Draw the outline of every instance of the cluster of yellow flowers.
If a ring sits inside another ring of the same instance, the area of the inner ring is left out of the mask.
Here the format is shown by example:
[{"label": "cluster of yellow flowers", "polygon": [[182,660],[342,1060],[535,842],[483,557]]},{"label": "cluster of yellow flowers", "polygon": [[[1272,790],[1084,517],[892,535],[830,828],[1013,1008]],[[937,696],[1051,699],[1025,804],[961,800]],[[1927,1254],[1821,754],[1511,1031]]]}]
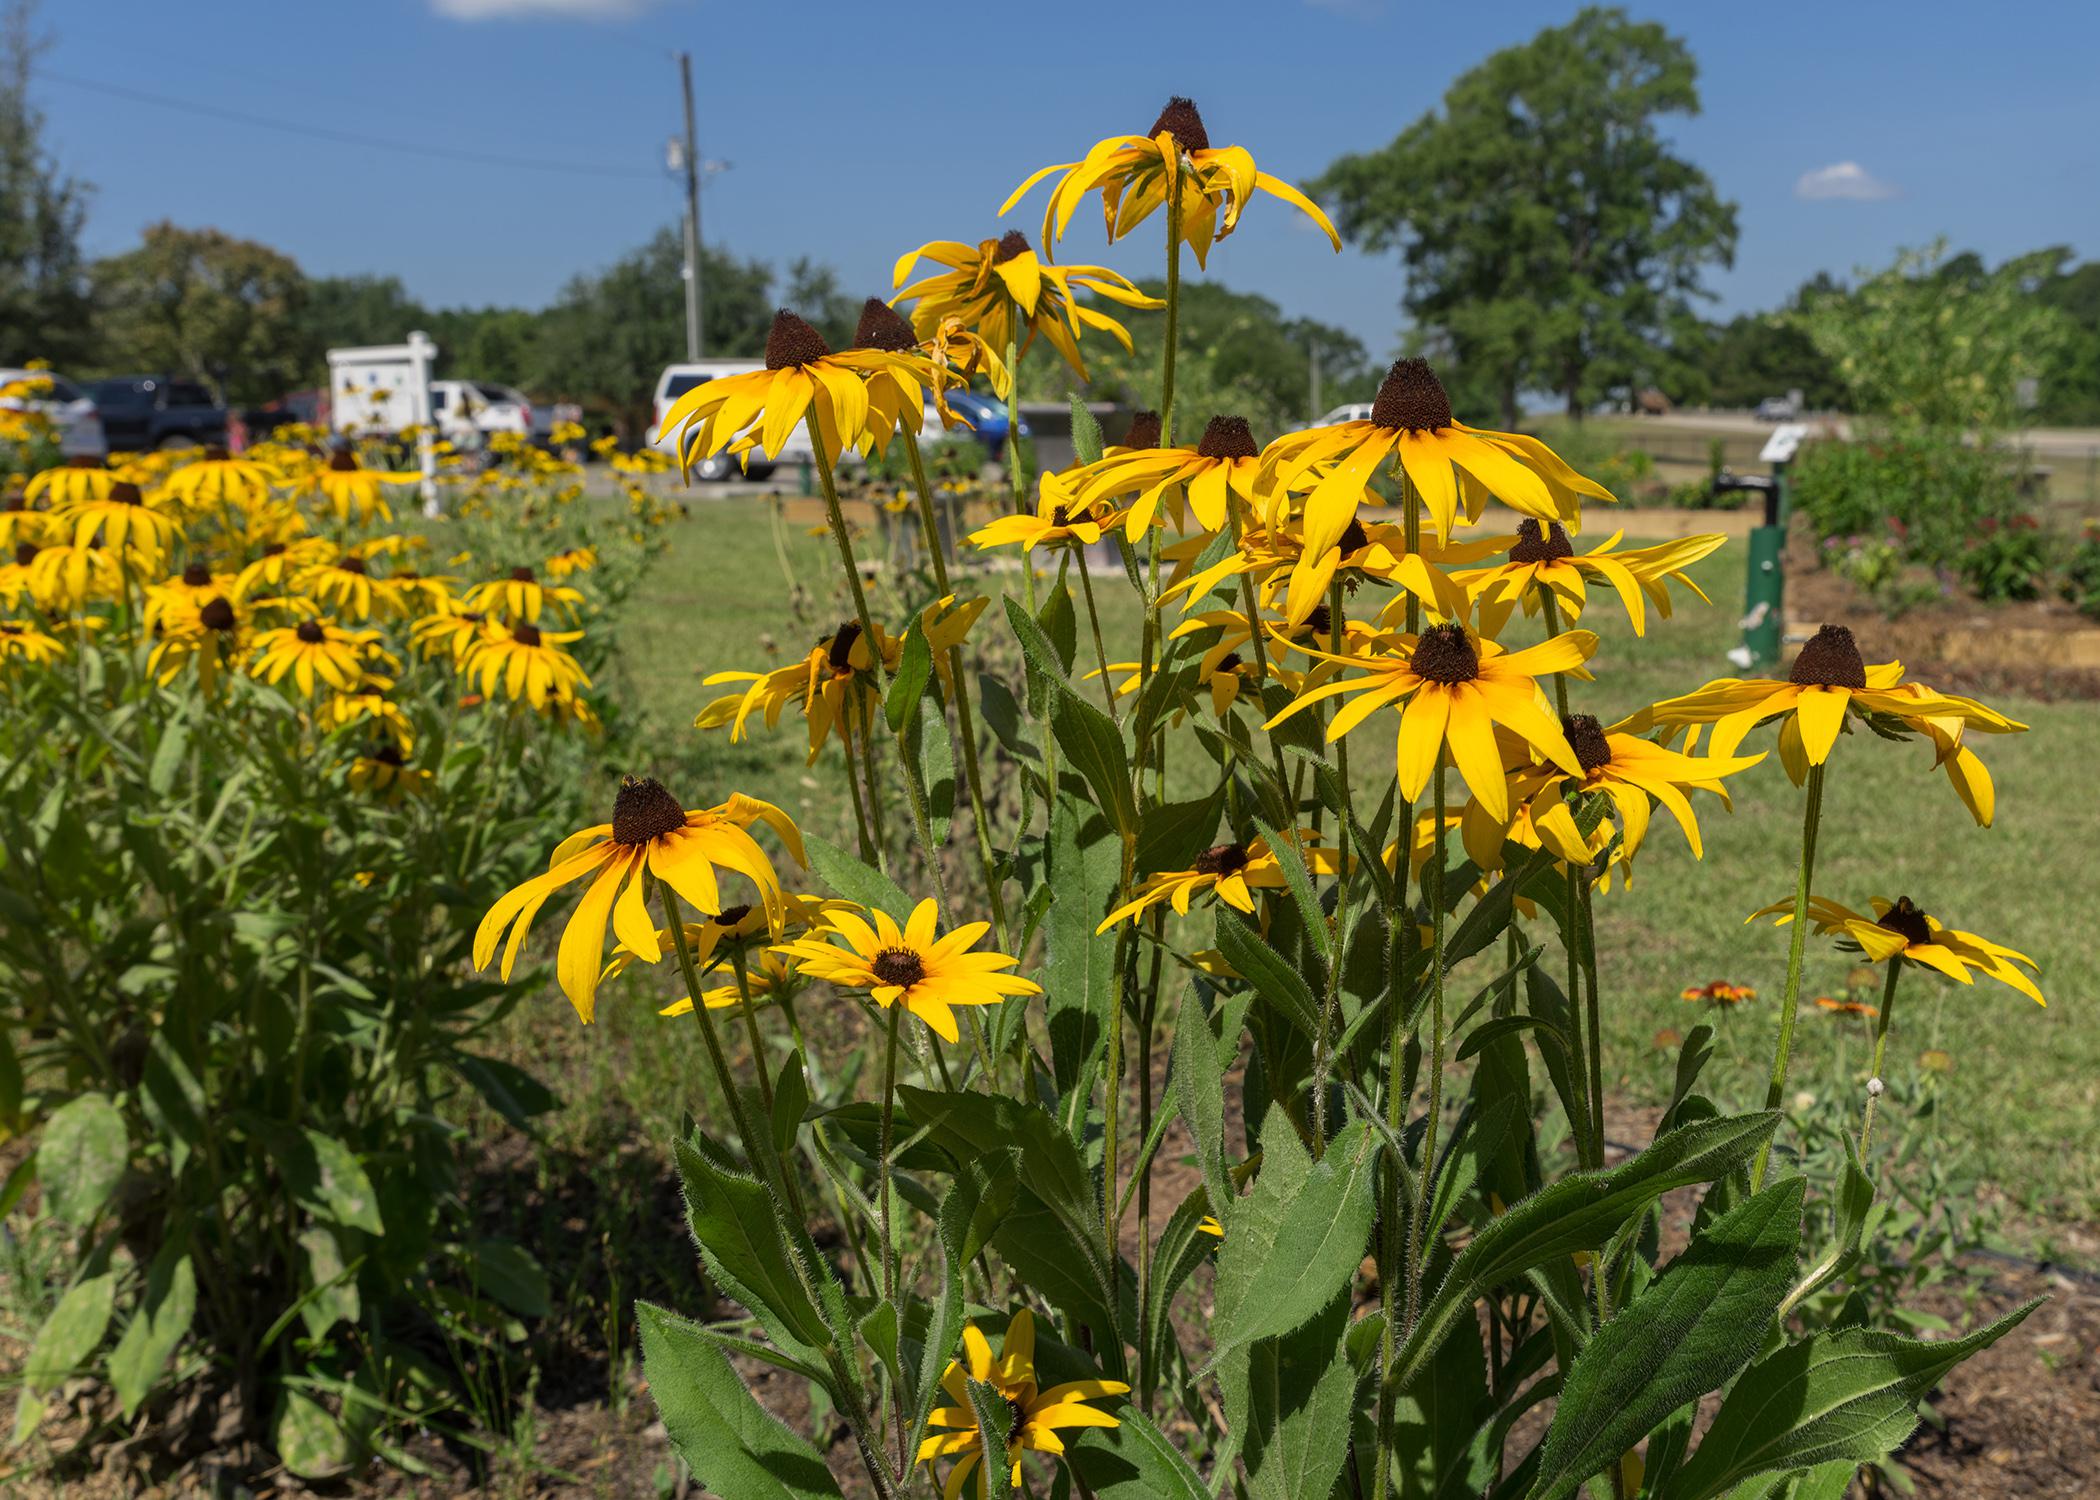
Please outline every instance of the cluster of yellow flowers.
[{"label": "cluster of yellow flowers", "polygon": [[[216,446],[120,456],[112,463],[80,458],[36,474],[0,503],[0,687],[14,670],[60,664],[71,646],[125,639],[164,687],[191,673],[206,698],[219,697],[228,672],[291,690],[324,734],[362,724],[369,736],[346,770],[353,788],[391,796],[421,786],[432,772],[416,766],[411,720],[391,696],[411,652],[451,670],[482,698],[511,702],[554,722],[595,728],[597,716],[580,694],[590,682],[573,653],[587,597],[564,581],[596,566],[596,550],[587,546],[504,564],[508,571],[473,582],[419,565],[430,538],[392,530],[391,492],[420,482],[422,474],[367,467],[348,443],[321,448],[318,433],[295,428],[235,456]],[[483,512],[533,486],[561,508],[581,493],[572,467],[523,446],[505,465],[470,472],[458,458],[441,454],[438,477],[464,514]],[[477,561],[464,551],[446,561],[447,569],[468,569]]]},{"label": "cluster of yellow flowers", "polygon": [[[974,532],[979,549],[1018,549],[1033,612],[1037,554],[1059,557],[1058,589],[1076,572],[1115,746],[1079,769],[1123,834],[1120,887],[1098,928],[1175,951],[1160,928],[1202,896],[1265,918],[1255,893],[1297,885],[1304,919],[1347,930],[1349,877],[1378,870],[1429,884],[1429,1123],[1419,1200],[1427,1201],[1444,1055],[1445,850],[1456,833],[1486,890],[1508,880],[1516,911],[1537,917],[1525,884],[1558,870],[1574,1003],[1588,962],[1587,1119],[1571,1118],[1583,1166],[1600,1166],[1603,1107],[1591,900],[1629,877],[1658,804],[1700,853],[1693,792],[1716,796],[1767,756],[1736,753],[1755,728],[1775,723],[1780,764],[1808,796],[1798,896],[1767,911],[1797,924],[1772,1088],[1782,1085],[1799,987],[1801,929],[1811,923],[1878,961],[1919,963],[1966,983],[1978,972],[2041,1000],[2024,955],[1944,926],[1905,900],[1874,900],[1870,917],[1809,894],[1823,778],[1840,736],[1855,722],[1887,739],[1924,738],[1979,825],[1992,820],[1993,784],[1969,739],[2025,727],[1974,699],[1906,681],[1901,663],[1866,664],[1848,630],[1826,626],[1778,679],[1722,679],[1609,724],[1570,708],[1568,680],[1587,681],[1600,638],[1578,624],[1603,597],[1639,632],[1672,609],[1719,534],[1624,549],[1619,535],[1578,551],[1586,509],[1615,499],[1533,436],[1465,425],[1424,360],[1395,362],[1364,417],[1259,441],[1240,415],[1211,412],[1181,428],[1173,404],[1173,305],[1183,244],[1201,261],[1260,191],[1296,207],[1333,238],[1326,216],[1237,147],[1214,148],[1192,104],[1174,99],[1147,136],[1115,136],[1024,181],[1005,207],[1055,175],[1041,237],[1053,249],[1083,197],[1098,194],[1111,243],[1161,207],[1167,212],[1167,301],[1105,267],[1057,263],[1021,236],[927,243],[896,262],[894,304],[869,299],[851,348],[838,352],[791,311],[774,320],[762,371],[708,381],[677,401],[662,423],[682,462],[779,446],[798,425],[808,428],[853,614],[786,667],[707,678],[733,690],[702,708],[697,727],[775,726],[791,704],[805,716],[809,760],[839,742],[867,862],[878,862],[876,742],[891,734],[930,873],[942,879],[904,731],[934,679],[957,719],[986,890],[1002,947],[1028,942],[1000,905],[1012,863],[993,851],[961,654],[987,603],[950,585],[916,442],[924,407],[980,372],[1010,400],[1018,362],[1038,336],[1083,377],[1082,338],[1130,333],[1086,298],[1168,311],[1160,411],[1141,413],[1121,440],[1042,480],[1031,504]],[[789,893],[749,830],[764,823],[800,863],[802,836],[781,809],[741,796],[693,814],[657,782],[628,780],[607,823],[577,832],[483,920],[473,956],[509,973],[536,912],[563,885],[589,882],[558,946],[559,983],[586,1022],[602,979],[675,951],[688,995],[665,1013],[696,1012],[739,1133],[752,1135],[707,1012],[737,1008],[761,1057],[754,1006],[777,1000],[794,1030],[791,991],[811,980],[863,995],[888,1016],[881,1158],[875,1172],[888,1283],[890,1114],[898,1015],[908,1009],[950,1044],[961,1038],[952,1010],[1038,992],[1010,954],[975,950],[994,924],[966,921],[941,934],[947,895],[901,914]],[[1279,834],[1235,806],[1233,836],[1178,869],[1136,869],[1137,802],[1164,762],[1163,729],[1206,713],[1229,731],[1210,738],[1293,804]],[[995,1386],[1012,1408],[1014,1479],[1024,1447],[1062,1453],[1055,1427],[1115,1424],[1085,1402],[1125,1388],[1107,1380],[1036,1393],[1027,1312],[1017,1314],[1000,1357],[972,1327],[918,1457],[955,1459],[942,1493],[983,1481],[981,1434],[961,1377]],[[870,609],[832,473],[844,451],[879,452],[900,437],[910,455],[939,596],[894,634]],[[1386,848],[1368,848],[1351,806],[1347,741],[1391,708],[1400,832]],[[1334,748],[1333,839],[1295,824],[1306,768],[1260,767],[1251,728],[1304,737],[1304,714]],[[1139,659],[1109,661],[1085,553],[1107,540],[1119,546],[1144,610]],[[1108,1029],[1103,1224],[1115,1257],[1120,1014]],[[1419,1240],[1381,1247],[1390,1362],[1396,1284],[1419,1294],[1425,1253]],[[1542,641],[1503,644],[1518,611],[1543,623]],[[1048,795],[1064,795],[1051,756],[1064,733],[1041,740]],[[1331,919],[1307,882],[1344,881]],[[1750,992],[1716,985],[1685,996],[1732,1005]],[[748,878],[756,899],[722,890],[718,869]],[[701,971],[724,961],[737,983],[707,988]],[[1219,954],[1195,954],[1196,968],[1229,974]]]}]

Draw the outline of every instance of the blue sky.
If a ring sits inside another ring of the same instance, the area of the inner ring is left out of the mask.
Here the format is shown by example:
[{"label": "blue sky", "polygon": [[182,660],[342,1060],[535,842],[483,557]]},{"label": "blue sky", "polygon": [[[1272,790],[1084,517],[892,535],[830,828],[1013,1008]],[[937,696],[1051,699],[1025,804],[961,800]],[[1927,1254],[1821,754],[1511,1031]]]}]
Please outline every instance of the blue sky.
[{"label": "blue sky", "polygon": [[[831,0],[309,0],[174,6],[160,0],[46,4],[53,44],[35,91],[63,164],[95,186],[87,238],[95,254],[124,249],[155,219],[214,226],[282,248],[313,274],[388,272],[431,305],[545,304],[573,272],[606,263],[678,215],[662,147],[679,122],[674,48],[694,52],[702,154],[731,164],[704,192],[709,242],[775,260],[806,254],[836,265],[853,290],[886,291],[893,257],[923,240],[995,234],[997,203],[1034,166],[1074,157],[1102,134],[1145,130],[1170,92],[1195,96],[1215,142],[1245,144],[1268,172],[1303,180],[1342,152],[1380,146],[1438,100],[1449,80],[1487,54],[1574,14],[1572,4],[1427,5],[1410,0],[1212,0],[1208,3],[887,6]],[[1687,37],[1701,66],[1702,115],[1668,122],[1672,137],[1741,207],[1736,269],[1712,278],[1723,311],[1772,305],[1819,268],[1843,273],[1939,235],[1994,258],[2055,242],[2100,256],[2100,121],[2091,66],[2100,49],[2100,6],[1974,5],[1766,2],[1634,7]],[[1396,341],[1398,261],[1330,250],[1297,216],[1264,199],[1210,261],[1214,278],[1355,331],[1379,354]],[[558,173],[442,160],[325,141],[167,108],[140,94],[330,131],[581,168]],[[1061,254],[1150,275],[1158,253],[1151,230],[1108,250],[1084,215]],[[1009,216],[1033,235],[1039,199]]]}]

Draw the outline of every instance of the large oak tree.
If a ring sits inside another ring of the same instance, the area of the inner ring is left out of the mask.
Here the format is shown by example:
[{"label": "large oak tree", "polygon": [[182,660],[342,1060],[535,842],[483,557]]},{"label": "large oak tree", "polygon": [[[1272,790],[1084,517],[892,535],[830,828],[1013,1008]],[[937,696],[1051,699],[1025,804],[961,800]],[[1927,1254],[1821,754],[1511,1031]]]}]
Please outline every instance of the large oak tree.
[{"label": "large oak tree", "polygon": [[1657,24],[1632,22],[1621,10],[1592,8],[1524,44],[1498,52],[1456,80],[1441,103],[1380,150],[1336,160],[1313,186],[1348,240],[1371,251],[1398,251],[1409,274],[1404,306],[1425,349],[1455,364],[1462,384],[1491,391],[1506,423],[1514,423],[1521,390],[1555,389],[1575,416],[1612,386],[1647,383],[1671,337],[1695,324],[1692,307],[1707,267],[1732,263],[1737,214],[1701,169],[1674,153],[1658,127],[1661,119],[1697,113],[1696,64],[1684,43]]}]

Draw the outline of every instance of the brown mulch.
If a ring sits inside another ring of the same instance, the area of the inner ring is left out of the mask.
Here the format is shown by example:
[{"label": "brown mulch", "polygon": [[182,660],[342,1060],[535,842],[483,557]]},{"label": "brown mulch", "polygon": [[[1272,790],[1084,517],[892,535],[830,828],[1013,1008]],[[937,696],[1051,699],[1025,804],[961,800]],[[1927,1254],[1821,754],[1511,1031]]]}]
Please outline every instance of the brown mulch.
[{"label": "brown mulch", "polygon": [[1981,696],[2014,696],[2043,701],[2100,699],[2099,624],[2057,597],[1988,605],[1956,594],[1913,607],[1892,618],[1848,580],[1821,565],[1814,542],[1803,526],[1794,526],[1786,555],[1786,607],[1791,633],[1839,623],[1852,629],[1869,661],[1901,659],[1910,676],[1946,690]]}]

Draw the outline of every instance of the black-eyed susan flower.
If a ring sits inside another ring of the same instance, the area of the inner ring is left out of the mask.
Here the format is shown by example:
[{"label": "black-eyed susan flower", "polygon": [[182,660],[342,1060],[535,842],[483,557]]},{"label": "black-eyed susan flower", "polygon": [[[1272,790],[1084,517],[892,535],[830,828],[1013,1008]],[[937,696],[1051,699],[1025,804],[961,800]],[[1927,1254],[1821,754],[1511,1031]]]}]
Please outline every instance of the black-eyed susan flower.
[{"label": "black-eyed susan flower", "polygon": [[960,1040],[952,1007],[997,1004],[1006,997],[1041,994],[1040,985],[1009,972],[1019,961],[1002,953],[970,951],[991,930],[988,922],[967,923],[940,937],[936,904],[930,899],[920,902],[902,926],[880,909],[869,913],[872,923],[848,911],[832,912],[828,937],[808,937],[780,945],[780,951],[793,959],[801,973],[841,988],[864,990],[884,1009],[901,1004],[947,1042]]},{"label": "black-eyed susan flower", "polygon": [[[1872,917],[1822,897],[1810,896],[1807,917],[1817,934],[1836,935],[1844,946],[1856,948],[1870,964],[1904,959],[1968,985],[1978,973],[1997,980],[2045,1006],[2046,1000],[2027,970],[2038,971],[2038,965],[2029,956],[1969,932],[1948,928],[1904,896],[1892,901],[1879,897],[1871,899]],[[1790,898],[1755,911],[1746,922],[1772,916],[1782,927],[1793,920],[1794,900]]]},{"label": "black-eyed susan flower", "polygon": [[1039,547],[1051,548],[1092,546],[1100,541],[1105,529],[1116,525],[1121,515],[1106,503],[1083,504],[1072,492],[1069,475],[1044,474],[1035,510],[997,517],[969,535],[969,540],[981,549],[1018,545],[1025,554]]},{"label": "black-eyed susan flower", "polygon": [[24,499],[32,505],[41,500],[53,508],[106,498],[122,476],[98,458],[86,455],[76,455],[58,467],[42,471],[30,477],[24,489]]},{"label": "black-eyed susan flower", "polygon": [[224,446],[208,445],[198,451],[198,457],[173,470],[160,484],[160,493],[193,510],[229,505],[243,505],[268,499],[272,486],[282,479],[271,467],[250,457],[233,457]]},{"label": "black-eyed susan flower", "polygon": [[126,575],[117,554],[106,548],[60,540],[33,549],[25,560],[19,547],[16,556],[27,565],[30,595],[45,609],[73,614],[91,602],[117,598],[126,588]]},{"label": "black-eyed susan flower", "polygon": [[572,693],[591,684],[580,663],[564,648],[583,637],[583,631],[545,631],[527,621],[513,621],[507,624],[489,624],[469,645],[458,667],[461,675],[477,680],[481,693],[492,698],[499,693],[513,702],[528,702],[533,709],[543,709],[551,693]]},{"label": "black-eyed susan flower", "polygon": [[1580,667],[1596,650],[1597,638],[1591,631],[1570,631],[1512,653],[1455,622],[1425,628],[1418,637],[1386,636],[1373,653],[1339,657],[1307,647],[1298,648],[1354,673],[1305,691],[1269,722],[1271,726],[1326,698],[1352,693],[1358,695],[1334,714],[1325,731],[1329,743],[1347,734],[1377,709],[1391,704],[1400,710],[1396,766],[1402,797],[1417,798],[1446,751],[1472,795],[1492,818],[1508,817],[1506,774],[1494,731],[1498,723],[1529,744],[1542,758],[1577,777],[1583,770],[1559,725],[1548,711],[1537,679]]},{"label": "black-eyed susan flower", "polygon": [[12,549],[23,543],[40,544],[50,536],[50,512],[29,506],[21,489],[17,487],[0,500],[0,550]]},{"label": "black-eyed susan flower", "polygon": [[[912,323],[922,338],[932,336],[946,319],[954,318],[990,346],[1024,352],[1040,334],[1082,379],[1087,377],[1078,341],[1085,327],[1107,332],[1128,351],[1133,347],[1127,329],[1115,319],[1080,301],[1080,293],[1093,293],[1124,306],[1145,309],[1164,307],[1163,301],[1146,295],[1125,277],[1105,267],[1078,264],[1056,265],[1041,260],[1018,231],[975,244],[934,240],[899,258],[893,273],[894,303],[913,302]],[[923,257],[949,269],[906,284],[915,263]]]},{"label": "black-eyed susan flower", "polygon": [[237,589],[237,578],[233,574],[216,572],[203,561],[192,561],[181,573],[146,587],[145,615],[149,629],[159,629],[171,612],[194,611],[212,598],[231,596]]},{"label": "black-eyed susan flower", "polygon": [[339,522],[365,522],[373,519],[392,520],[392,511],[385,494],[386,488],[419,483],[423,477],[418,471],[384,471],[363,468],[351,446],[342,443],[333,449],[326,464],[309,472],[302,485],[306,493],[317,493],[325,500]]},{"label": "black-eyed susan flower", "polygon": [[364,547],[354,547],[318,560],[299,571],[292,580],[294,589],[341,616],[361,621],[371,619],[376,606],[385,610],[393,602],[378,587],[370,566],[371,551]]},{"label": "black-eyed susan flower", "polygon": [[596,547],[587,544],[565,549],[548,557],[545,563],[546,570],[551,577],[560,580],[595,569],[599,560]]},{"label": "black-eyed susan flower", "polygon": [[1577,473],[1545,444],[1527,435],[1472,428],[1456,421],[1446,392],[1425,360],[1410,358],[1396,361],[1378,390],[1370,418],[1283,435],[1270,444],[1262,456],[1263,478],[1292,491],[1317,466],[1324,466],[1303,500],[1305,555],[1314,559],[1336,545],[1356,513],[1379,466],[1396,455],[1442,539],[1453,537],[1462,502],[1468,520],[1478,520],[1489,497],[1528,515],[1578,526],[1583,499],[1613,503],[1611,492]]},{"label": "black-eyed susan flower", "polygon": [[[762,972],[781,979],[792,973],[791,961],[767,949],[753,951],[754,945],[782,936],[828,929],[832,911],[859,911],[855,903],[784,891],[777,918],[762,904],[736,904],[683,925],[687,948],[697,973],[704,975],[718,963],[718,954],[740,953],[753,970],[750,979],[756,991]],[[616,946],[601,978],[601,984],[616,977],[641,957],[623,941]],[[737,1004],[740,996],[733,985],[725,990],[709,990],[702,997],[709,1009],[725,1009]],[[670,1017],[690,1013],[693,1004],[687,995],[658,1012]],[[673,946],[672,932],[667,926],[657,932],[659,949]],[[784,986],[776,984],[762,987],[776,995]]]},{"label": "black-eyed susan flower", "polygon": [[1972,699],[1936,693],[1917,684],[1904,684],[1901,662],[1866,665],[1849,628],[1826,624],[1804,645],[1784,679],[1719,679],[1689,694],[1660,702],[1629,722],[1629,726],[1713,724],[1708,753],[1731,756],[1752,729],[1768,720],[1782,719],[1779,747],[1782,761],[1797,783],[1828,759],[1850,711],[1878,717],[1925,732],[1929,720],[1955,724],[1988,733],[2022,732],[2026,727]]},{"label": "black-eyed susan flower", "polygon": [[139,570],[151,569],[169,552],[178,530],[176,518],[164,504],[148,501],[138,486],[128,480],[117,480],[102,497],[69,502],[53,512],[54,525],[78,547],[97,545],[116,555],[122,565]]},{"label": "black-eyed susan flower", "polygon": [[1120,1426],[1116,1417],[1087,1403],[1096,1399],[1127,1394],[1129,1386],[1113,1380],[1086,1379],[1039,1390],[1034,1357],[1035,1334],[1032,1313],[1025,1307],[1013,1313],[996,1356],[982,1332],[973,1323],[964,1327],[961,1357],[947,1364],[940,1385],[950,1404],[933,1407],[927,1419],[932,1431],[920,1444],[915,1461],[931,1464],[935,1459],[956,1459],[942,1486],[943,1500],[956,1500],[975,1473],[975,1494],[982,1498],[988,1490],[978,1464],[986,1456],[968,1382],[990,1384],[1007,1403],[1010,1419],[1004,1461],[1010,1465],[1009,1487],[1019,1489],[1023,1454],[1031,1450],[1057,1456],[1066,1450],[1059,1429]]},{"label": "black-eyed susan flower", "polygon": [[177,601],[164,607],[156,621],[160,636],[148,660],[148,669],[164,684],[171,682],[187,667],[195,667],[201,688],[208,697],[214,691],[221,672],[242,662],[253,648],[259,610],[278,601],[244,600],[229,592]]},{"label": "black-eyed susan flower", "polygon": [[235,592],[244,596],[263,590],[278,591],[289,587],[291,580],[305,570],[331,559],[337,551],[334,543],[317,536],[294,535],[288,538],[263,542],[236,575]]},{"label": "black-eyed susan flower", "polygon": [[[1586,863],[1588,854],[1566,797],[1571,790],[1608,796],[1618,816],[1623,859],[1632,860],[1646,836],[1653,804],[1660,803],[1677,822],[1695,859],[1703,857],[1703,843],[1688,791],[1707,791],[1727,800],[1723,779],[1757,766],[1765,756],[1731,757],[1689,755],[1600,723],[1593,715],[1570,715],[1559,722],[1581,768],[1580,778],[1569,779],[1559,766],[1521,763],[1530,747],[1513,736],[1497,736],[1515,770],[1509,782],[1513,805],[1521,803],[1558,857]],[[1470,820],[1465,834],[1469,853],[1487,846]]]},{"label": "black-eyed susan flower", "polygon": [[364,676],[366,661],[382,650],[378,630],[345,628],[328,619],[316,618],[262,632],[256,639],[251,674],[274,686],[290,674],[303,697],[313,697],[317,682],[340,692],[353,691]]},{"label": "black-eyed susan flower", "polygon": [[663,956],[658,933],[645,904],[645,875],[660,881],[698,911],[714,915],[724,909],[717,869],[748,877],[776,924],[783,909],[781,884],[773,863],[747,830],[762,823],[773,831],[798,865],[805,863],[800,832],[784,812],[770,803],[738,794],[716,807],[689,812],[657,780],[627,777],[617,794],[611,822],[579,830],[555,848],[547,871],[500,897],[478,925],[472,953],[476,969],[487,969],[499,938],[509,930],[499,974],[508,982],[519,951],[540,908],[559,888],[587,878],[590,882],[563,932],[557,955],[557,980],[584,1023],[592,1021],[606,926],[639,957],[654,964]]},{"label": "black-eyed susan flower", "polygon": [[[902,413],[871,405],[869,377],[880,373],[930,384],[930,372],[923,357],[874,347],[832,352],[818,331],[795,313],[777,311],[767,337],[764,370],[706,380],[679,398],[665,413],[656,437],[675,441],[683,475],[693,463],[728,450],[747,454],[754,447],[777,454],[799,424],[809,424],[827,462],[835,463],[847,446],[863,446],[871,423],[893,423]],[[913,413],[923,413],[923,397]]]},{"label": "black-eyed susan flower", "polygon": [[413,747],[415,737],[413,725],[404,710],[387,692],[393,685],[390,679],[367,673],[355,690],[336,694],[322,705],[316,716],[318,722],[328,733],[368,723],[404,752]]},{"label": "black-eyed susan flower", "polygon": [[33,603],[38,602],[32,588],[31,577],[34,560],[41,549],[35,543],[24,540],[15,543],[4,552],[0,552],[0,606],[14,607],[26,598]]},{"label": "black-eyed susan flower", "polygon": [[23,663],[38,665],[51,663],[63,654],[63,645],[36,625],[23,621],[0,621],[0,665]]},{"label": "black-eyed susan flower", "polygon": [[1073,493],[1083,505],[1125,500],[1124,529],[1131,541],[1142,537],[1164,508],[1184,531],[1190,514],[1204,531],[1217,532],[1227,527],[1229,501],[1236,495],[1248,511],[1254,508],[1261,454],[1244,417],[1213,416],[1198,443],[1192,447],[1134,448],[1107,455],[1067,477]]},{"label": "black-eyed susan flower", "polygon": [[474,648],[488,637],[491,628],[486,615],[476,611],[457,611],[445,610],[428,615],[410,624],[410,639],[426,658],[449,657],[456,668],[461,666]]},{"label": "black-eyed susan flower", "polygon": [[[1284,889],[1288,882],[1277,856],[1264,835],[1246,841],[1213,846],[1197,855],[1188,869],[1159,872],[1143,877],[1125,904],[1112,911],[1096,929],[1100,933],[1163,902],[1178,914],[1186,915],[1194,897],[1208,892],[1232,908],[1252,916],[1255,912],[1254,891]],[[1301,828],[1286,836],[1307,869],[1322,875],[1333,875],[1340,869],[1338,852],[1321,846],[1316,832]]]},{"label": "black-eyed susan flower", "polygon": [[411,765],[409,758],[411,748],[391,738],[371,745],[353,759],[347,773],[347,783],[353,791],[388,801],[427,790],[434,776],[430,770]]},{"label": "black-eyed susan flower", "polygon": [[1180,194],[1180,234],[1203,266],[1211,243],[1230,234],[1258,190],[1304,212],[1327,236],[1337,252],[1341,247],[1337,231],[1324,213],[1298,189],[1257,169],[1253,155],[1240,146],[1213,147],[1195,105],[1187,97],[1172,97],[1147,136],[1117,135],[1096,143],[1082,160],[1040,168],[1016,188],[999,210],[1002,216],[1047,176],[1063,174],[1045,206],[1042,236],[1054,248],[1085,195],[1098,190],[1109,242],[1130,231],[1166,202],[1171,191]]},{"label": "black-eyed susan flower", "polygon": [[473,585],[466,593],[462,604],[467,611],[538,624],[547,606],[551,604],[558,615],[572,622],[576,620],[583,605],[583,595],[575,587],[541,582],[532,566],[520,566],[512,569],[506,576]]},{"label": "black-eyed susan flower", "polygon": [[1519,604],[1528,615],[1538,610],[1540,589],[1553,595],[1560,618],[1570,623],[1579,618],[1587,602],[1588,580],[1602,580],[1615,590],[1637,635],[1643,635],[1650,604],[1667,619],[1672,605],[1666,583],[1673,578],[1705,598],[1685,570],[1725,544],[1723,534],[1706,534],[1624,551],[1614,551],[1624,532],[1616,532],[1593,550],[1577,553],[1560,522],[1527,518],[1519,522],[1517,540],[1502,563],[1457,574],[1479,605],[1482,630],[1494,635]]},{"label": "black-eyed susan flower", "polygon": [[415,569],[397,569],[376,580],[376,586],[388,609],[401,616],[419,618],[451,612],[455,606],[453,589],[456,579],[443,575],[427,575]]}]

